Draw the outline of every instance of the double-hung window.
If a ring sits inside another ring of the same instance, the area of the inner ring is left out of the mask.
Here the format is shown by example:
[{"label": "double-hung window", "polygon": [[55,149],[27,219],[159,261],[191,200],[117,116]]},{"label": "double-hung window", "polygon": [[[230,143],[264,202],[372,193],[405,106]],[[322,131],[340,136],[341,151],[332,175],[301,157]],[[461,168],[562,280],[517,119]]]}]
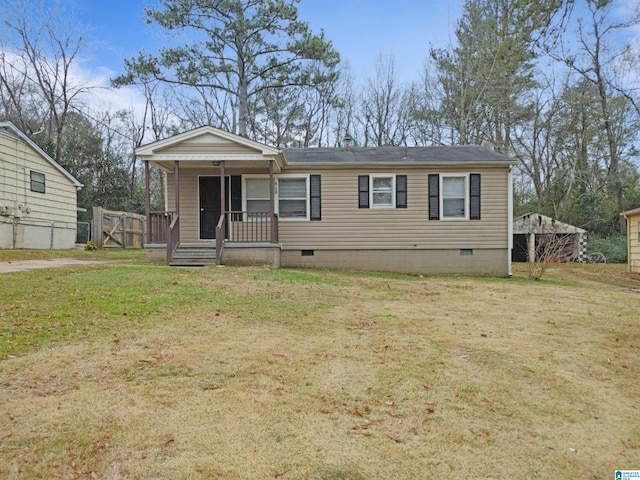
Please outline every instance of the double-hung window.
[{"label": "double-hung window", "polygon": [[[320,175],[285,175],[277,178],[275,192],[275,212],[282,219],[321,221],[321,180]],[[242,178],[244,183],[243,194],[243,203],[244,209],[247,213],[245,218],[250,220],[260,218],[259,213],[268,213],[270,209],[270,181],[268,177],[258,176],[246,176]]]},{"label": "double-hung window", "polygon": [[395,208],[395,194],[394,190],[395,182],[395,175],[379,175],[375,174],[370,176],[371,182],[370,195],[371,193],[370,203],[372,208]]},{"label": "double-hung window", "polygon": [[279,217],[283,219],[308,219],[308,177],[281,177],[278,181],[278,205]]},{"label": "double-hung window", "polygon": [[443,219],[468,219],[468,175],[442,175],[441,177],[441,193],[442,191],[441,200],[442,204],[441,209]]},{"label": "double-hung window", "polygon": [[387,174],[372,174],[370,175],[358,175],[358,188],[357,192],[358,204],[358,208],[374,209],[397,208],[407,208],[407,175]]},{"label": "double-hung window", "polygon": [[41,193],[45,193],[45,174],[33,171],[30,171],[30,190],[34,192]]},{"label": "double-hung window", "polygon": [[428,174],[428,200],[429,220],[481,220],[481,175],[477,173],[466,174],[454,173],[447,173],[443,174]]},{"label": "double-hung window", "polygon": [[256,216],[251,213],[265,213],[270,211],[270,183],[268,178],[248,178],[245,180],[246,204],[246,211],[249,212],[248,217],[250,219]]}]

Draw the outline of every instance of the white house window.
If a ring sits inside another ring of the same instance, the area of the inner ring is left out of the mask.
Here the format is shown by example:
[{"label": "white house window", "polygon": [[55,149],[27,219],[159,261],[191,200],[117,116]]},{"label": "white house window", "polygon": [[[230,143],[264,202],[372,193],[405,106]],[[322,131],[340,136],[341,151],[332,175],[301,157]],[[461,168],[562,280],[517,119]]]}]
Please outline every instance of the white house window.
[{"label": "white house window", "polygon": [[270,191],[269,193],[270,183],[268,178],[246,178],[246,210],[249,212],[270,212]]},{"label": "white house window", "polygon": [[307,177],[298,177],[294,178],[280,178],[278,182],[279,218],[287,218],[308,219],[308,195],[307,197],[308,188],[307,184],[308,180]]},{"label": "white house window", "polygon": [[45,193],[45,174],[37,172],[31,171],[30,174],[30,190],[36,192],[41,193]]},{"label": "white house window", "polygon": [[395,199],[394,187],[395,183],[393,175],[370,175],[371,182],[371,186],[370,190],[371,194],[371,207],[389,207],[393,208]]},{"label": "white house window", "polygon": [[468,193],[467,176],[441,175],[441,203],[442,219],[464,219],[468,218]]}]

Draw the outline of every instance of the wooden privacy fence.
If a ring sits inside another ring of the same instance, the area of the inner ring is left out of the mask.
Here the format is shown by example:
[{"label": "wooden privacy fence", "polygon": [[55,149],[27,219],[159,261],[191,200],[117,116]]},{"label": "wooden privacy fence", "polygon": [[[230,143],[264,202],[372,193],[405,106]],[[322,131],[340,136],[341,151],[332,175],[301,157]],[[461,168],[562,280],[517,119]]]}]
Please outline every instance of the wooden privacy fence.
[{"label": "wooden privacy fence", "polygon": [[145,227],[146,219],[144,215],[124,212],[106,210],[101,207],[93,207],[93,238],[98,248],[143,248]]}]

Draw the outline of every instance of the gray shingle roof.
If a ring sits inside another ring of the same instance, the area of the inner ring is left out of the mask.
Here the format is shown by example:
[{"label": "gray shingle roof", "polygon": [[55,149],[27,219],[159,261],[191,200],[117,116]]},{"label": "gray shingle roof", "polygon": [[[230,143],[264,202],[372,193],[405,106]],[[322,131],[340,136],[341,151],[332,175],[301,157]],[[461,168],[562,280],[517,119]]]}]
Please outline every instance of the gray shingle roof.
[{"label": "gray shingle roof", "polygon": [[438,146],[416,147],[352,147],[348,150],[340,148],[282,148],[283,153],[289,164],[322,164],[326,163],[337,164],[391,164],[395,163],[412,164],[446,164],[469,163],[504,163],[505,165],[518,163],[512,158],[484,147],[472,145],[463,146]]}]

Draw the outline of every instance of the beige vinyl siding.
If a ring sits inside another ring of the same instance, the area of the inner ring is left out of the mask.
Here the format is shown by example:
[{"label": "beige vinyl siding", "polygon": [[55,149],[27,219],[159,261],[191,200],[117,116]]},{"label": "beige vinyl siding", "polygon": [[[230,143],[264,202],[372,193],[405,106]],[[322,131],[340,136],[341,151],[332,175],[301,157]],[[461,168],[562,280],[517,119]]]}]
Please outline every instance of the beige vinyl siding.
[{"label": "beige vinyl siding", "polygon": [[[180,232],[181,242],[186,243],[194,243],[200,241],[199,218],[199,176],[219,176],[220,172],[219,168],[206,168],[188,169],[184,168],[179,170],[180,184]],[[173,174],[167,174],[167,197],[170,212],[175,210],[175,178]],[[225,176],[238,175],[242,174],[236,169],[225,169]],[[241,173],[247,173],[268,174],[262,169],[248,170],[244,169]]]},{"label": "beige vinyl siding", "polygon": [[[198,175],[219,175],[218,170],[206,169],[180,169],[179,173],[180,183],[180,241],[184,243],[191,243],[199,241],[199,202]],[[175,175],[170,173],[167,177],[167,198],[170,211],[175,211]]]},{"label": "beige vinyl siding", "polygon": [[[288,168],[282,173],[291,174],[320,174],[322,184],[322,221],[312,221],[279,219],[279,239],[283,250],[324,249],[458,249],[463,248],[508,249],[507,196],[507,168],[402,168],[396,169],[373,167],[369,169],[338,170],[326,169],[307,170]],[[481,220],[428,220],[428,177],[429,173],[481,173]],[[408,191],[408,208],[380,208],[358,209],[358,175],[382,173],[407,175]],[[186,243],[199,242],[199,203],[198,176],[219,176],[219,168],[180,169],[180,219],[181,241]],[[174,210],[174,176],[170,173],[167,184],[169,209]],[[226,169],[225,174],[230,175],[267,172]]]},{"label": "beige vinyl siding", "polygon": [[[73,248],[75,244],[77,215],[77,189],[73,182],[31,146],[22,140],[5,134],[0,134],[0,207],[9,207],[10,215],[0,216],[0,248],[59,249]],[[31,191],[31,171],[45,174],[45,193]]]},{"label": "beige vinyl siding", "polygon": [[[310,249],[412,249],[508,248],[508,215],[507,168],[443,168],[395,169],[370,167],[366,169],[350,170],[314,170],[307,173],[322,175],[322,221],[306,222],[280,220],[279,225],[280,240],[283,250]],[[428,220],[428,177],[429,173],[481,173],[481,220]],[[373,209],[358,209],[358,175],[387,173],[407,176],[408,187],[408,208]],[[289,168],[286,173],[294,173]]]},{"label": "beige vinyl siding", "polygon": [[197,137],[193,139],[187,140],[177,145],[167,147],[162,149],[158,149],[156,153],[160,155],[165,155],[208,154],[212,153],[221,154],[228,154],[232,155],[239,154],[254,154],[261,153],[256,150],[230,141],[218,138],[212,135],[204,135],[201,137]]},{"label": "beige vinyl siding", "polygon": [[627,220],[628,224],[628,260],[629,270],[632,272],[640,272],[640,244],[638,231],[640,220],[640,214],[637,215],[629,216]]},{"label": "beige vinyl siding", "polygon": [[[16,209],[21,205],[24,213],[29,208],[30,213],[21,215],[24,220],[73,223],[74,229],[77,218],[77,190],[74,184],[47,160],[43,158],[29,145],[20,140],[0,134],[0,206],[4,205]],[[45,175],[45,193],[31,192],[30,174],[31,170]]]}]

